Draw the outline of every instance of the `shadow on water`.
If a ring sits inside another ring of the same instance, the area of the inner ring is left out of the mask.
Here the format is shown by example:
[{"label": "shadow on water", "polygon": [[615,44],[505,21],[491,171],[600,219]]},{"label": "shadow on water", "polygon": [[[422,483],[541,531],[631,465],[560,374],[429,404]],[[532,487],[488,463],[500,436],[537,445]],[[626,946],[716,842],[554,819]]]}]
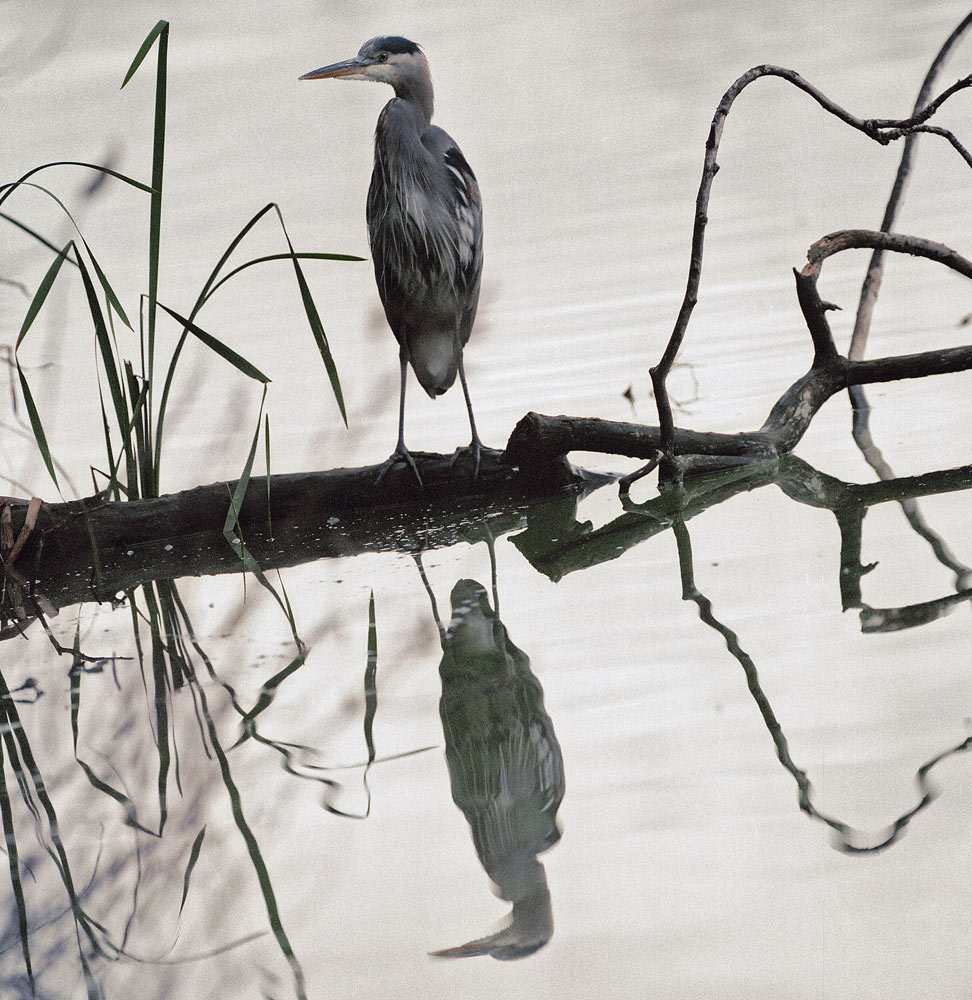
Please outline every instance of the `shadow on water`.
[{"label": "shadow on water", "polygon": [[[278,757],[289,776],[321,787],[321,807],[339,819],[367,819],[371,810],[368,771],[391,760],[433,749],[425,745],[384,757],[375,752],[374,725],[379,705],[379,642],[381,623],[370,600],[361,721],[367,757],[355,766],[365,793],[364,808],[353,810],[337,804],[351,779],[318,748],[263,732],[263,715],[306,665],[307,654],[282,587],[265,575],[274,567],[319,559],[326,530],[316,519],[314,552],[297,525],[275,525],[275,553],[259,576],[287,613],[291,651],[254,696],[241,695],[224,679],[192,627],[191,615],[173,579],[155,577],[155,554],[127,566],[127,580],[143,577],[115,598],[130,609],[135,672],[118,657],[93,649],[77,628],[70,646],[57,642],[46,620],[62,587],[37,564],[33,586],[8,563],[3,592],[3,632],[16,644],[23,629],[44,627],[57,655],[69,659],[70,730],[33,745],[20,713],[37,713],[48,699],[32,679],[9,691],[1,672],[0,803],[15,913],[0,946],[8,986],[29,991],[48,966],[72,961],[89,997],[98,996],[106,966],[119,961],[157,967],[258,948],[263,969],[269,940],[288,969],[294,995],[305,996],[304,974],[277,901],[277,889],[233,771],[258,766],[264,750]],[[780,763],[796,783],[799,809],[832,832],[837,848],[852,855],[887,849],[936,797],[928,775],[942,759],[970,748],[970,738],[937,753],[916,770],[918,802],[877,831],[864,831],[817,808],[809,773],[796,760],[743,639],[723,621],[696,582],[688,523],[742,493],[773,486],[799,504],[832,511],[841,538],[838,589],[844,610],[857,610],[864,634],[919,628],[970,599],[969,572],[923,521],[921,533],[933,555],[954,572],[955,590],[918,606],[871,608],[863,597],[870,566],[861,562],[863,523],[868,508],[886,502],[907,503],[913,513],[916,498],[972,488],[972,466],[861,485],[839,482],[793,457],[781,461],[700,477],[641,504],[622,497],[619,515],[598,529],[578,517],[578,491],[510,508],[483,509],[466,514],[399,511],[395,534],[378,522],[385,545],[413,556],[440,638],[441,721],[452,796],[468,822],[479,861],[501,897],[513,905],[506,925],[494,933],[431,953],[443,957],[487,955],[506,960],[524,957],[543,947],[554,933],[551,894],[540,855],[561,838],[556,816],[565,788],[563,758],[528,656],[513,643],[500,617],[494,540],[505,535],[538,571],[554,580],[608,561],[671,530],[675,537],[681,598],[697,605],[701,622],[718,633],[738,665]],[[221,914],[190,955],[172,959],[188,899],[199,892],[215,906],[240,890],[212,868],[232,829],[258,886],[262,927]],[[422,564],[423,550],[482,541],[490,547],[493,603],[477,581],[462,578],[452,587],[450,621],[442,621]],[[103,844],[79,853],[55,810],[49,775],[60,785],[73,767],[96,794],[92,812],[103,816]],[[342,557],[373,551],[377,544],[363,520],[353,535],[340,524]],[[148,919],[156,927],[154,957],[134,943]],[[63,929],[55,949],[44,930],[54,921]],[[246,608],[231,613],[236,628],[247,628]],[[63,922],[72,925],[73,948],[64,947]],[[89,577],[88,600],[103,596]],[[20,970],[9,963],[17,947]],[[182,872],[173,890],[171,871]],[[110,722],[103,710],[112,698]]]}]

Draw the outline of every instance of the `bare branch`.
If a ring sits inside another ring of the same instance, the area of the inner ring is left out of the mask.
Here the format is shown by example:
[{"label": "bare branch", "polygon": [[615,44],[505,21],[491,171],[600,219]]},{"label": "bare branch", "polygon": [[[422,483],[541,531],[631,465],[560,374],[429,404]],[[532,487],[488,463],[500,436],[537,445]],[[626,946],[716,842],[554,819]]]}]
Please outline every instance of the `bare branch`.
[{"label": "bare branch", "polygon": [[[766,76],[779,77],[806,93],[826,111],[876,141],[884,145],[908,133],[908,129],[923,125],[953,94],[972,85],[972,75],[959,80],[923,109],[908,119],[863,119],[852,114],[832,100],[794,71],[773,65],[761,65],[751,69],[737,79],[725,93],[716,110],[706,142],[703,172],[697,196],[688,276],[685,292],[673,331],[660,361],[650,371],[658,412],[663,458],[660,471],[663,479],[677,479],[679,475],[676,459],[674,420],[666,386],[667,378],[682,343],[697,300],[701,277],[707,210],[712,184],[718,171],[717,154],[727,115],[737,96],[752,82]],[[894,135],[888,130],[898,130]]]},{"label": "bare branch", "polygon": [[838,357],[838,353],[826,316],[827,311],[838,309],[839,307],[821,300],[815,288],[816,276],[799,272],[794,269],[798,300],[809,330],[815,351],[813,367],[822,367]]},{"label": "bare branch", "polygon": [[805,266],[802,273],[810,278],[819,275],[823,260],[845,250],[865,248],[888,250],[933,260],[972,279],[972,262],[944,244],[918,237],[901,234],[858,229],[836,231],[816,241],[809,249],[807,255],[809,263]]},{"label": "bare branch", "polygon": [[939,126],[917,125],[909,128],[892,130],[887,134],[893,139],[916,134],[925,133],[937,135],[946,139],[966,162],[972,168],[972,155],[955,135],[952,131]]},{"label": "bare branch", "polygon": [[[848,357],[852,360],[858,360],[863,357],[874,307],[880,289],[883,264],[883,250],[875,249],[871,257],[862,287]],[[906,136],[901,158],[880,228],[888,233],[892,230],[899,206],[903,197],[911,167],[917,136],[920,131],[930,131],[932,127],[923,125],[915,128]],[[972,24],[972,12],[963,19],[946,40],[933,60],[923,81],[914,105],[914,114],[928,103],[940,72],[954,47]],[[852,393],[852,401],[855,406],[866,406],[866,399],[859,394]],[[966,152],[962,146],[959,152],[968,159]],[[954,140],[949,132],[949,141]]]}]

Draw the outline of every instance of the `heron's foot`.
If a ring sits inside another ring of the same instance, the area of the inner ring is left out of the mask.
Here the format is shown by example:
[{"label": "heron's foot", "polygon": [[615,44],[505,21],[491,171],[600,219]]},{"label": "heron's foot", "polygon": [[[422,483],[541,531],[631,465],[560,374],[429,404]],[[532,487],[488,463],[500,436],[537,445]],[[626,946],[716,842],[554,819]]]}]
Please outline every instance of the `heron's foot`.
[{"label": "heron's foot", "polygon": [[500,454],[499,450],[486,447],[482,443],[478,438],[474,438],[470,444],[464,447],[457,448],[449,460],[450,468],[462,456],[470,454],[473,460],[473,480],[478,481],[482,454],[486,453],[491,454]]},{"label": "heron's foot", "polygon": [[391,454],[387,460],[381,464],[379,473],[375,481],[376,486],[381,481],[389,470],[394,466],[403,463],[411,468],[419,485],[424,485],[423,481],[414,458],[403,444],[399,444],[395,451]]}]

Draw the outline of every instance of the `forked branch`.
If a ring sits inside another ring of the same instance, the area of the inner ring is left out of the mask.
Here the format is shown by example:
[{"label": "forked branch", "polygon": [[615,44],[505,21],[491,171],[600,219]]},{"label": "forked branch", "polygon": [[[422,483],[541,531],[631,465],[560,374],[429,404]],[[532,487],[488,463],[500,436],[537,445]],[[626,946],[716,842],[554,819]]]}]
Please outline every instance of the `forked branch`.
[{"label": "forked branch", "polygon": [[[717,155],[726,119],[733,102],[747,86],[758,79],[769,76],[779,77],[811,96],[823,109],[870,138],[884,145],[918,130],[932,131],[949,139],[972,166],[972,159],[954,136],[942,129],[931,129],[925,124],[951,96],[972,86],[972,75],[962,78],[910,117],[903,119],[864,119],[850,113],[792,70],[772,65],[761,65],[751,69],[736,80],[725,93],[716,110],[706,142],[703,172],[697,196],[688,276],[685,292],[673,331],[660,361],[650,370],[659,419],[660,445],[663,455],[660,470],[662,480],[677,480],[682,472],[677,460],[679,452],[671,406],[666,387],[667,379],[685,336],[691,316],[698,299],[709,198],[713,182],[719,167]],[[816,322],[811,327],[817,353],[830,350],[823,341],[817,342],[820,326]],[[966,29],[968,17],[952,36]]]}]

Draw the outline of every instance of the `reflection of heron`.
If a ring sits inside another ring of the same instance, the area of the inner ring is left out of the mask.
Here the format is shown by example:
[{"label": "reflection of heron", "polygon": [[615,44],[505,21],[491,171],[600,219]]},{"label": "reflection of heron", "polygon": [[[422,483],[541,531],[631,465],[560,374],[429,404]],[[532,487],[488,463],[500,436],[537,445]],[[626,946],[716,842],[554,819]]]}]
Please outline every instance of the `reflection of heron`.
[{"label": "reflection of heron", "polygon": [[367,202],[367,222],[377,284],[388,322],[400,345],[401,380],[398,443],[378,478],[400,459],[408,463],[421,483],[416,463],[404,445],[403,432],[407,366],[410,362],[419,382],[431,398],[446,393],[459,373],[472,433],[471,449],[477,475],[481,450],[463,368],[462,350],[469,338],[477,309],[482,263],[482,219],[480,195],[476,178],[455,142],[441,129],[432,125],[433,89],[427,59],[415,43],[400,37],[377,37],[365,43],[355,58],[314,70],[299,79],[338,78],[372,80],[392,84],[396,95],[381,112],[376,129],[374,167]]},{"label": "reflection of heron", "polygon": [[449,627],[442,632],[443,656],[440,666],[442,689],[440,705],[453,798],[470,825],[477,854],[501,897],[513,903],[508,925],[492,935],[432,954],[443,957],[486,955],[506,960],[524,957],[544,946],[553,933],[553,918],[545,871],[537,856],[560,839],[556,816],[565,788],[562,754],[544,707],[542,688],[530,670],[529,658],[511,642],[504,626],[490,606],[485,589],[473,580],[459,580],[451,593],[452,615]]}]

